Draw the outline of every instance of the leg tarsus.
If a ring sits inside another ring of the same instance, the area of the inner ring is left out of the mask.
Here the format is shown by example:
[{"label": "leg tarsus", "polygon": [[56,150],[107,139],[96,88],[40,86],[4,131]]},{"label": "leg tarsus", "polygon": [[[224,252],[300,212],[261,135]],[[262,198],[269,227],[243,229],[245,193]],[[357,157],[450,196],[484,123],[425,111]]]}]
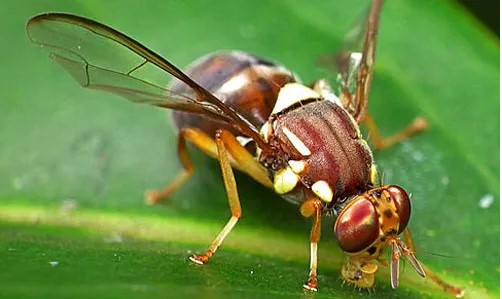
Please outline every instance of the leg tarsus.
[{"label": "leg tarsus", "polygon": [[310,291],[317,292],[318,290],[317,273],[311,273],[308,280],[303,286],[303,288]]},{"label": "leg tarsus", "polygon": [[310,247],[311,254],[310,269],[308,281],[304,283],[303,288],[307,289],[307,290],[316,292],[318,291],[317,270],[317,253],[318,249],[317,246],[318,240],[316,241],[311,241],[311,249]]},{"label": "leg tarsus", "polygon": [[193,262],[201,265],[204,264],[213,256],[217,249],[221,244],[228,234],[233,228],[237,222],[239,218],[240,217],[234,216],[232,216],[220,233],[218,235],[205,253],[200,255],[194,254],[189,257],[189,259]]},{"label": "leg tarsus", "polygon": [[439,286],[443,288],[444,291],[453,295],[457,298],[462,298],[464,295],[464,291],[462,288],[456,287],[446,282],[440,278],[426,266],[422,264],[422,266],[425,271],[426,278],[430,279],[431,280]]},{"label": "leg tarsus", "polygon": [[157,203],[166,199],[182,185],[191,177],[194,171],[194,167],[189,157],[186,144],[186,140],[192,141],[199,134],[198,130],[192,129],[182,129],[178,134],[178,156],[181,163],[183,167],[183,169],[169,185],[165,188],[161,190],[157,190],[147,191],[145,195],[145,200],[147,204],[152,205]]},{"label": "leg tarsus", "polygon": [[[425,277],[431,280],[445,291],[453,295],[457,298],[461,298],[464,294],[464,290],[462,288],[456,287],[446,282],[440,278],[430,269],[425,265],[421,262],[421,266],[425,273]],[[404,242],[408,248],[412,253],[415,253],[415,247],[410,230],[406,228],[403,233]]]},{"label": "leg tarsus", "polygon": [[202,265],[206,263],[209,260],[210,256],[202,255],[198,255],[194,254],[189,257],[190,261],[191,261],[197,264]]},{"label": "leg tarsus", "polygon": [[161,190],[150,190],[145,192],[145,202],[149,205],[153,205],[165,200],[184,183],[193,175],[193,171],[188,171],[184,170],[178,174],[174,180],[165,188]]}]

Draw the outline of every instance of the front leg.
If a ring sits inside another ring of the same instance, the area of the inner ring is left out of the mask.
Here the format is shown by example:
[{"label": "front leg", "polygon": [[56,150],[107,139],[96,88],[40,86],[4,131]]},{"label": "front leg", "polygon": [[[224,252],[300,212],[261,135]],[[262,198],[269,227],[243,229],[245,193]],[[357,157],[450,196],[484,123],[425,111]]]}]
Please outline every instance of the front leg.
[{"label": "front leg", "polygon": [[310,199],[306,201],[301,205],[300,210],[301,214],[305,217],[313,216],[313,220],[310,237],[310,266],[309,277],[307,281],[303,286],[306,289],[312,291],[318,291],[317,274],[317,263],[318,243],[320,238],[321,232],[321,216],[322,204],[319,199],[315,198],[316,199]]},{"label": "front leg", "polygon": [[[452,285],[443,280],[439,277],[430,269],[426,266],[422,264],[421,266],[425,272],[425,276],[439,286],[443,288],[443,290],[455,296],[455,297],[460,298],[464,295],[464,290],[461,288]],[[415,254],[415,245],[413,241],[411,233],[409,229],[410,228],[406,228],[403,233],[404,242],[409,250]]]}]

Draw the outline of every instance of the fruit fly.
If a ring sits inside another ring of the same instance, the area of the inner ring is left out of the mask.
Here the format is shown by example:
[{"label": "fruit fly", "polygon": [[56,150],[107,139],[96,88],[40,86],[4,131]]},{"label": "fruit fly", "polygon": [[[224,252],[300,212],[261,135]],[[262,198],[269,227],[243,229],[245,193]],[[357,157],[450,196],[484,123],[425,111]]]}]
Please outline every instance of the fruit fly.
[{"label": "fruit fly", "polygon": [[[379,181],[371,150],[360,132],[359,125],[365,123],[377,148],[384,148],[424,129],[427,123],[420,117],[402,132],[385,139],[381,137],[367,107],[375,57],[376,39],[382,1],[374,0],[367,19],[361,31],[362,50],[344,53],[335,58],[341,69],[339,93],[335,94],[326,80],[319,80],[310,85],[300,84],[297,76],[283,66],[244,52],[234,51],[211,54],[196,61],[184,73],[168,61],[133,39],[103,24],[78,16],[59,13],[49,13],[36,16],[28,21],[27,30],[30,40],[50,50],[50,57],[72,75],[83,87],[114,93],[134,102],[149,104],[174,110],[173,116],[178,132],[178,155],[183,169],[166,189],[149,193],[148,202],[155,203],[169,196],[192,175],[194,168],[187,151],[187,143],[191,143],[219,162],[232,216],[205,253],[189,256],[190,260],[198,264],[207,263],[242,216],[233,168],[240,170],[292,203],[297,204],[302,215],[313,218],[310,237],[310,270],[304,288],[317,292],[317,257],[322,215],[335,215],[334,236],[347,258],[342,270],[344,280],[359,287],[366,288],[373,286],[375,273],[380,265],[386,264],[381,257],[385,249],[390,247],[390,281],[393,288],[399,285],[399,264],[401,256],[405,257],[420,276],[429,278],[452,295],[461,296],[464,292],[442,280],[415,258],[415,248],[407,225],[411,214],[411,203],[406,191],[397,185],[383,185]],[[148,75],[152,70],[174,77],[169,86],[157,86]]]}]

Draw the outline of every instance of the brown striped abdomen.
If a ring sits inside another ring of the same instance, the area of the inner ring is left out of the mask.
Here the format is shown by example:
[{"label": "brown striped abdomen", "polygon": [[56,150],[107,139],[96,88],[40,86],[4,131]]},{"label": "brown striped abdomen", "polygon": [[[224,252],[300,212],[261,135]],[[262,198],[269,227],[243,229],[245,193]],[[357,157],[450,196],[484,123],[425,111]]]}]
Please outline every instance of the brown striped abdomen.
[{"label": "brown striped abdomen", "polygon": [[[235,51],[212,54],[203,57],[193,63],[186,72],[188,76],[212,93],[228,106],[232,107],[258,129],[269,117],[277,99],[280,88],[288,82],[295,82],[294,75],[285,68],[247,53]],[[224,128],[238,135],[237,131],[229,125],[206,117],[185,112],[173,111],[174,121],[178,129],[190,127],[200,129],[210,136],[214,136],[217,129]],[[190,97],[194,97],[193,91],[185,84],[180,81],[174,80],[169,89],[177,93],[184,94]]]}]

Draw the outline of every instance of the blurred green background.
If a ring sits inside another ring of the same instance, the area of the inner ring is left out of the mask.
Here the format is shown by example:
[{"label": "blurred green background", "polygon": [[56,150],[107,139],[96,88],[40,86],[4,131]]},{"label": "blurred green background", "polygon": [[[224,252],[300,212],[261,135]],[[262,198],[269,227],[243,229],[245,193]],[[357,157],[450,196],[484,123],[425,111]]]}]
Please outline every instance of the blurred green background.
[{"label": "blurred green background", "polygon": [[[228,218],[229,213],[217,163],[195,150],[190,151],[197,168],[194,177],[164,205],[150,207],[143,203],[144,190],[163,187],[180,170],[175,151],[175,135],[164,111],[148,106],[135,105],[108,94],[84,90],[26,38],[25,25],[30,16],[51,11],[76,13],[103,22],[137,39],[181,68],[199,56],[221,49],[242,49],[283,63],[308,82],[323,76],[335,76],[315,65],[319,55],[335,52],[347,31],[368,5],[367,1],[273,1],[24,1],[6,3],[0,13],[2,67],[0,74],[0,298],[83,298],[92,295],[101,298],[161,296],[279,298],[311,297],[300,288],[308,273],[310,221],[302,218],[296,208],[243,175],[237,175],[244,216],[210,264],[200,267],[187,262],[187,254],[204,250]],[[499,50],[497,38],[455,2],[430,0],[418,1],[394,0],[384,5],[377,55],[376,71],[369,107],[384,134],[396,132],[420,114],[430,121],[430,131],[374,155],[388,183],[401,185],[412,193],[413,215],[410,224],[417,244],[418,258],[452,283],[466,288],[466,298],[497,298],[499,293]],[[408,265],[402,266],[400,289],[391,290],[388,269],[380,270],[375,288],[370,292],[343,285],[339,273],[344,258],[332,238],[332,219],[326,219],[321,242],[318,298],[410,298],[447,297],[438,287],[418,277]]]}]

